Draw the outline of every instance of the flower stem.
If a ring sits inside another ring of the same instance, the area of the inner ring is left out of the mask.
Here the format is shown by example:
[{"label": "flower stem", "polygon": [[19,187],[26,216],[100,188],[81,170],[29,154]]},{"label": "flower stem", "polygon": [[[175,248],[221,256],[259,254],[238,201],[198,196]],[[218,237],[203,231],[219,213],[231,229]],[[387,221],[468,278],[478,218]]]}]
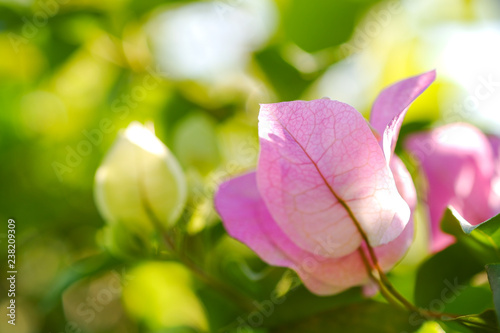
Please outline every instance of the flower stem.
[{"label": "flower stem", "polygon": [[[418,313],[421,317],[446,321],[447,320],[453,320],[459,317],[458,315],[429,311],[418,307],[414,305],[401,294],[397,290],[392,284],[381,267],[375,252],[366,240],[366,246],[370,254],[370,258],[374,267],[371,266],[367,256],[361,247],[358,249],[370,277],[379,287],[380,292],[389,303],[399,305],[394,301],[396,300],[405,308],[412,312]],[[373,267],[377,271],[379,278],[374,275],[372,271]]]},{"label": "flower stem", "polygon": [[401,307],[401,304],[397,302],[397,300],[393,298],[393,297],[386,289],[386,288],[382,282],[378,279],[376,277],[373,273],[372,268],[368,259],[365,253],[361,247],[358,250],[365,266],[367,270],[369,276],[372,281],[377,284],[379,290],[386,300],[393,305],[397,307]]},{"label": "flower stem", "polygon": [[[375,251],[371,245],[366,234],[352,212],[347,205],[344,205],[360,234],[363,240],[369,255],[369,260],[362,247],[359,248],[359,251],[369,275],[371,279],[377,283],[380,289],[381,294],[386,298],[389,303],[394,304],[394,299],[400,303],[408,310],[416,313],[425,318],[436,319],[445,321],[455,319],[459,317],[458,315],[436,312],[423,309],[416,306],[409,301],[401,294],[397,290],[392,284],[386,275],[379,262]],[[375,269],[378,275],[378,278],[374,276],[372,269]]]}]

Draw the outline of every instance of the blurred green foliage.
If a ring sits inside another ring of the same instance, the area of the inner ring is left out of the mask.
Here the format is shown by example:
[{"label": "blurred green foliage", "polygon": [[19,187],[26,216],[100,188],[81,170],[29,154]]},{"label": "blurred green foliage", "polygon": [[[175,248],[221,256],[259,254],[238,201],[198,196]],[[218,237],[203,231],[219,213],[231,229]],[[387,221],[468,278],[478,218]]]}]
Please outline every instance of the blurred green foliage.
[{"label": "blurred green foliage", "polygon": [[[249,12],[265,9],[257,19],[266,19],[267,38],[243,46],[242,66],[225,73],[217,71],[201,78],[171,76],[168,69],[160,67],[163,48],[152,40],[168,33],[150,24],[161,13],[196,4],[209,4],[222,23],[231,22],[234,12],[248,7],[246,0],[220,0],[213,2],[150,0],[72,0],[8,1],[0,1],[0,173],[1,185],[0,218],[4,225],[9,217],[17,221],[18,316],[15,331],[1,319],[1,332],[241,332],[322,332],[328,330],[356,332],[389,332],[419,330],[420,324],[407,323],[407,313],[390,307],[382,300],[364,302],[359,287],[332,297],[318,297],[305,290],[290,271],[266,266],[247,248],[227,236],[211,203],[214,191],[222,180],[253,168],[258,157],[257,128],[258,103],[321,97],[317,84],[332,66],[365,49],[375,50],[369,64],[379,74],[363,92],[362,102],[370,104],[377,92],[388,83],[430,68],[421,68],[414,51],[426,52],[415,37],[390,41],[381,34],[371,37],[367,45],[348,42],[366,26],[362,24],[389,4],[372,0],[287,0],[263,1]],[[178,251],[228,289],[224,291],[180,263],[161,243],[160,237],[145,240],[118,226],[106,226],[94,203],[93,190],[95,172],[120,131],[133,121],[154,122],[156,134],[174,153],[186,173],[189,190],[188,203],[175,231]],[[405,285],[408,295],[415,289],[415,301],[425,307],[440,294],[442,286],[434,281],[457,278],[468,286],[459,303],[447,304],[451,312],[481,311],[493,305],[489,289],[483,284],[470,285],[485,263],[464,257],[467,246],[460,243],[429,259],[415,272],[425,252],[425,240],[416,245],[418,256],[412,256],[395,270],[396,285]],[[439,118],[438,94],[451,85],[444,80],[438,82],[412,108],[406,133],[418,130]],[[440,16],[436,20],[459,22],[479,19],[470,8],[475,1],[457,1],[453,4],[463,9]],[[251,20],[245,23],[251,41],[258,33]],[[7,301],[5,279],[1,285],[0,303],[3,309]],[[402,20],[394,13],[389,31],[398,30]],[[436,323],[427,323],[419,332],[437,332]],[[211,55],[201,52],[184,56],[202,60]],[[5,244],[5,226],[0,230],[1,244]],[[0,260],[6,263],[6,251],[0,251]],[[180,40],[169,49],[182,48]]]}]

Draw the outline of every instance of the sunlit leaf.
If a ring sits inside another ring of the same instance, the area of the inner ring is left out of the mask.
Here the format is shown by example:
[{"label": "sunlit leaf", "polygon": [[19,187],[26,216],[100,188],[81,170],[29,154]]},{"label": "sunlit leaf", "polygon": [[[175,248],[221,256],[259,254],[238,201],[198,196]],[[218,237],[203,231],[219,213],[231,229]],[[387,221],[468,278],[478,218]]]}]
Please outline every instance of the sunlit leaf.
[{"label": "sunlit leaf", "polygon": [[151,329],[170,328],[185,326],[206,330],[207,322],[202,304],[192,289],[191,275],[185,267],[177,263],[169,262],[148,262],[135,268],[128,273],[131,277],[129,282],[123,286],[123,296],[125,307],[131,315],[140,320],[144,320]]},{"label": "sunlit leaf", "polygon": [[453,320],[468,328],[471,332],[478,333],[495,333],[499,332],[498,321],[494,310],[489,310],[477,315],[469,315],[461,316]]},{"label": "sunlit leaf", "polygon": [[445,212],[441,222],[441,227],[443,231],[456,237],[458,242],[462,243],[469,249],[470,253],[474,255],[484,263],[490,263],[500,261],[500,250],[499,246],[500,242],[500,215],[495,216],[488,220],[478,225],[472,225],[462,217],[452,208],[448,208]]}]

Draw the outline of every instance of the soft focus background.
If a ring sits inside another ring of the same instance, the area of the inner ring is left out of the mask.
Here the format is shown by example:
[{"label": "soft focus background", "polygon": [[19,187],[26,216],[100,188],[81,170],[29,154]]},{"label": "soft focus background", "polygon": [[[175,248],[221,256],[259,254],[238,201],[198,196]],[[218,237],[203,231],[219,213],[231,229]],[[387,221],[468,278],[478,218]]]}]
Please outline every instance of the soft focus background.
[{"label": "soft focus background", "polygon": [[[389,332],[399,319],[389,313],[376,313],[368,306],[348,305],[361,297],[358,289],[337,296],[318,298],[299,286],[288,295],[293,280],[290,271],[265,266],[249,250],[226,235],[213,209],[212,196],[220,181],[255,167],[258,151],[256,127],[259,103],[328,97],[349,103],[367,116],[377,92],[392,82],[436,68],[438,79],[410,109],[401,135],[432,125],[460,121],[472,122],[487,132],[500,134],[500,3],[494,0],[419,0],[395,1],[357,0],[224,0],[213,1],[105,0],[0,0],[0,218],[1,268],[7,260],[6,242],[7,218],[17,220],[17,326],[7,325],[3,309],[0,331],[21,333],[134,332],[268,332],[269,324],[279,331],[292,332],[289,323],[302,317],[305,322],[321,312],[343,305],[342,309],[330,315],[336,326],[353,313],[387,327],[381,332]],[[214,276],[259,303],[257,312],[246,311],[192,276],[188,269],[172,261],[165,262],[125,237],[110,237],[93,200],[94,173],[119,132],[134,120],[154,123],[157,136],[170,148],[182,165],[189,184],[189,201],[180,223],[186,238],[186,251]],[[392,275],[396,285],[412,299],[416,264],[425,257],[426,228],[418,229],[416,246]],[[470,292],[476,304],[490,305],[491,297],[479,284]],[[4,309],[8,301],[3,270],[0,285],[0,308]],[[279,304],[268,301],[273,290],[287,298]],[[430,323],[421,332],[439,332]],[[417,175],[408,158],[409,171]],[[309,331],[298,325],[297,332]]]}]

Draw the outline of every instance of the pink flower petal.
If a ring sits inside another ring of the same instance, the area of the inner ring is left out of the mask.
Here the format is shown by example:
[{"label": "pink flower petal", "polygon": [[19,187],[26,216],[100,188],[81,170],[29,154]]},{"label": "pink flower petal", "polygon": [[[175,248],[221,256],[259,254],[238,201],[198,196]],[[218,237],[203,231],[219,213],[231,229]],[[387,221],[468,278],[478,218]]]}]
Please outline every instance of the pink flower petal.
[{"label": "pink flower petal", "polygon": [[494,157],[498,165],[499,163],[500,165],[500,137],[499,137],[492,135],[488,135],[487,137],[490,144],[491,145]]},{"label": "pink flower petal", "polygon": [[383,150],[388,162],[394,151],[399,133],[403,120],[408,108],[412,103],[435,79],[436,72],[433,70],[420,75],[403,80],[383,90],[374,103],[370,116],[370,123],[376,131],[383,134]]},{"label": "pink flower petal", "polygon": [[[296,271],[308,289],[319,295],[328,295],[337,293],[351,287],[366,284],[369,280],[367,272],[363,262],[357,251],[340,258],[326,258],[303,250],[294,244],[279,227],[271,216],[258,192],[255,173],[251,173],[229,180],[221,185],[215,197],[215,205],[229,234],[247,245],[260,256],[263,260],[272,265],[288,267]],[[402,256],[408,248],[401,245],[407,244],[408,236],[412,234],[413,224],[409,223],[404,232],[394,241],[375,249],[382,266],[386,269],[391,268]]]},{"label": "pink flower petal", "polygon": [[413,213],[416,207],[417,201],[417,196],[415,187],[411,175],[407,169],[405,165],[397,155],[394,155],[390,162],[390,167],[394,177],[398,191],[402,197],[406,202],[409,206],[412,213]]},{"label": "pink flower petal", "polygon": [[416,159],[420,162],[427,179],[428,192],[426,198],[431,220],[432,248],[436,252],[453,242],[453,238],[440,230],[440,221],[445,210],[448,205],[453,206],[466,220],[475,225],[491,217],[494,213],[490,206],[491,180],[494,174],[494,161],[492,148],[485,135],[471,125],[463,123],[447,125],[426,133],[413,134],[406,142],[406,146]]},{"label": "pink flower petal", "polygon": [[302,249],[326,257],[341,257],[354,251],[361,245],[361,236],[352,218],[352,214],[366,234],[371,245],[376,246],[390,242],[400,235],[410,218],[410,209],[397,191],[394,179],[378,143],[366,121],[353,107],[340,102],[323,99],[309,102],[299,101],[262,105],[259,117],[259,132],[261,148],[257,172],[258,189],[273,218],[288,237]]},{"label": "pink flower petal", "polygon": [[494,174],[491,180],[491,191],[489,201],[489,205],[494,213],[495,214],[500,212],[500,137],[489,135],[488,139],[492,148],[494,159],[494,170],[495,168]]},{"label": "pink flower petal", "polygon": [[288,267],[295,270],[309,289],[318,294],[333,294],[362,283],[368,278],[363,263],[357,253],[338,259],[324,258],[301,249],[292,242],[274,221],[266,207],[258,191],[255,173],[251,173],[229,180],[221,185],[215,197],[215,205],[229,234],[247,245],[260,256],[263,260],[272,265]]},{"label": "pink flower petal", "polygon": [[[247,174],[231,179],[221,184],[215,196],[215,206],[229,235],[247,245],[265,261],[272,265],[290,267],[294,265],[294,245],[286,237],[272,219],[259,193],[256,182],[256,173],[252,172]],[[287,245],[292,249],[287,254],[282,249],[283,244]],[[278,243],[282,245],[278,247]]]},{"label": "pink flower petal", "polygon": [[413,216],[417,201],[417,195],[411,176],[403,162],[395,154],[391,160],[390,164],[396,183],[397,188],[402,197],[408,204],[412,213],[412,215],[408,224],[401,234],[393,241],[387,244],[375,248],[375,252],[379,260],[381,267],[386,271],[392,268],[402,257],[410,246],[413,240],[414,231]]}]

